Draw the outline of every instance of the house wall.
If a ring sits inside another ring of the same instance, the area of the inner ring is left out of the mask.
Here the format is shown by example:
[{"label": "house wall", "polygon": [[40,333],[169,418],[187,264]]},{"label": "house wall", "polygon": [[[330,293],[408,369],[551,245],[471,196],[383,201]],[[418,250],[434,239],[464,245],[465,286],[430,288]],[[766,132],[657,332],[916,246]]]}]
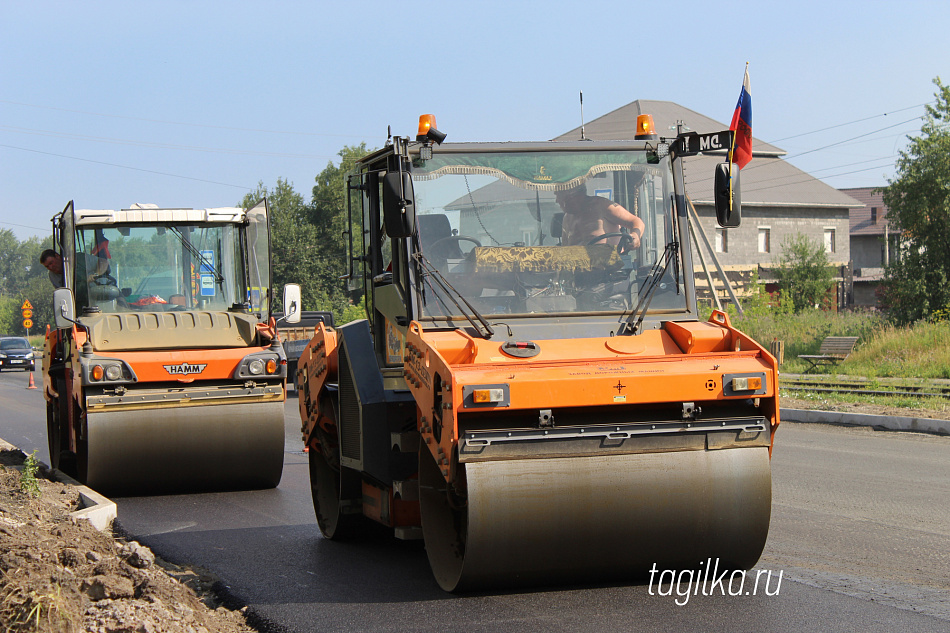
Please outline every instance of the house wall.
[{"label": "house wall", "polygon": [[869,268],[880,268],[884,266],[883,255],[883,236],[872,235],[858,236],[853,235],[851,238],[851,251],[854,269]]},{"label": "house wall", "polygon": [[[726,251],[715,253],[724,266],[751,266],[762,265],[765,269],[780,261],[783,242],[800,232],[812,240],[824,245],[825,229],[833,229],[835,236],[835,251],[828,254],[829,263],[838,266],[847,265],[852,256],[849,235],[849,210],[845,208],[805,208],[744,206],[742,210],[742,222],[741,227],[726,229]],[[697,212],[706,235],[714,247],[717,226],[713,207],[697,205]],[[759,229],[769,229],[770,252],[759,252]]]}]

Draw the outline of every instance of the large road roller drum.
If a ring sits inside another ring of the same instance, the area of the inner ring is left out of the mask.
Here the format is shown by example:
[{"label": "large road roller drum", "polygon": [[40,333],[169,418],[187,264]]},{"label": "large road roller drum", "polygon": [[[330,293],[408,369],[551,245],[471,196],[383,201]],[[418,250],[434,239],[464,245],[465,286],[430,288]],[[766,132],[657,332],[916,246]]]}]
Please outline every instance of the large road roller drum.
[{"label": "large road roller drum", "polygon": [[719,568],[746,569],[755,564],[764,548],[770,520],[771,484],[768,447],[738,449],[489,461],[464,464],[463,491],[449,485],[425,447],[420,453],[420,499],[423,531],[429,560],[438,583],[447,591],[466,591],[498,587],[626,580],[644,576],[654,563],[661,569],[695,568],[702,561],[719,559]]},{"label": "large road roller drum", "polygon": [[80,476],[90,487],[108,494],[127,494],[277,487],[283,468],[284,438],[283,401],[234,404],[113,411],[87,414],[87,437],[84,454],[79,454]]}]

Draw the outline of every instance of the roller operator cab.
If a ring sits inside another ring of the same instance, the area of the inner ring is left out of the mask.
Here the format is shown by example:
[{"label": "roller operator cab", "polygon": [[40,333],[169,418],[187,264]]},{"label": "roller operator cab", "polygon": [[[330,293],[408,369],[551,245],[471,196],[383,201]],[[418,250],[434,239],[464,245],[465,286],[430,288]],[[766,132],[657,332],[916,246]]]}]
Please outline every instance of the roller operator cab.
[{"label": "roller operator cab", "polygon": [[[283,466],[283,403],[285,399],[286,360],[271,314],[270,249],[266,201],[250,209],[161,209],[149,204],[116,211],[76,210],[71,203],[52,219],[59,271],[50,272],[55,284],[65,286],[54,292],[55,329],[48,330],[44,360],[45,395],[48,403],[48,438],[52,464],[97,489],[115,494],[277,486]],[[291,286],[284,303],[299,306],[299,293]]]},{"label": "roller operator cab", "polygon": [[[759,560],[770,519],[770,449],[779,418],[776,361],[760,345],[732,327],[726,314],[715,310],[708,321],[698,319],[682,161],[701,147],[728,147],[730,132],[657,139],[646,119],[644,136],[631,141],[449,144],[431,121],[413,141],[399,137],[361,161],[348,179],[350,283],[365,296],[368,318],[333,329],[320,325],[299,361],[300,407],[318,524],[326,538],[353,536],[370,519],[392,527],[401,538],[423,538],[435,579],[446,591],[632,578],[645,573],[654,563],[661,569],[690,568],[717,558],[721,567],[748,568]],[[740,218],[738,168],[716,167],[716,207],[720,225],[735,226]]]}]

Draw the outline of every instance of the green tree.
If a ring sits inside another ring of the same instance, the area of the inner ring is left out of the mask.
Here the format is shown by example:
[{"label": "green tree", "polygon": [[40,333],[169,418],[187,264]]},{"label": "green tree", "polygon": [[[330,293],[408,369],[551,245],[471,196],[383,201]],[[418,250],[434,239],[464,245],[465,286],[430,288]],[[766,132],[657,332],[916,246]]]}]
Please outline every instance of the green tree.
[{"label": "green tree", "polygon": [[805,235],[799,233],[785,239],[782,244],[782,251],[779,261],[779,267],[775,272],[783,292],[783,302],[791,301],[794,312],[798,313],[819,305],[825,305],[829,300],[829,293],[834,284],[826,251],[820,242],[811,240]]},{"label": "green tree", "polygon": [[934,105],[927,105],[920,136],[910,137],[908,149],[899,153],[896,176],[883,191],[884,202],[888,208],[888,222],[901,233],[901,254],[887,267],[881,290],[881,302],[891,320],[898,324],[906,324],[929,317],[936,311],[950,309],[950,187],[950,86],[944,86],[938,76],[934,81],[936,88]]},{"label": "green tree", "polygon": [[313,279],[313,254],[316,244],[316,231],[308,220],[307,208],[302,196],[294,190],[292,184],[279,178],[275,187],[269,191],[261,181],[255,191],[246,195],[240,205],[247,209],[266,197],[271,221],[272,269],[272,284],[275,290],[275,308],[282,308],[280,290],[286,283],[299,283],[302,287],[304,308],[314,309],[320,297]]},{"label": "green tree", "polygon": [[38,258],[42,249],[39,239],[35,237],[30,238],[22,242],[18,241],[13,232],[8,229],[0,229],[0,296],[9,296],[14,295],[22,289],[34,267],[38,267],[45,275],[45,270],[39,263]]},{"label": "green tree", "polygon": [[44,333],[47,322],[52,324],[52,308],[51,295],[53,289],[49,282],[47,271],[39,262],[39,256],[43,249],[51,245],[51,238],[47,238],[41,242],[39,238],[32,237],[20,242],[9,229],[0,229],[0,334],[21,336],[27,334],[20,309],[26,299],[33,307],[31,335]]}]

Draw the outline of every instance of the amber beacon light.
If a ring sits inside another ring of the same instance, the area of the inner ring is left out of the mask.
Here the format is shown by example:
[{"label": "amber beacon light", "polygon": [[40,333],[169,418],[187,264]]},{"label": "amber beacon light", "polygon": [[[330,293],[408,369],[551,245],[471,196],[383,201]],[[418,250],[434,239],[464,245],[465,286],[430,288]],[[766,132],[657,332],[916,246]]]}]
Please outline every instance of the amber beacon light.
[{"label": "amber beacon light", "polygon": [[441,145],[447,135],[439,131],[436,127],[436,120],[434,114],[422,114],[419,119],[419,125],[416,140],[419,142],[434,142]]},{"label": "amber beacon light", "polygon": [[646,114],[642,114],[637,116],[637,131],[635,137],[636,140],[656,140],[658,137],[656,133],[652,115]]}]

